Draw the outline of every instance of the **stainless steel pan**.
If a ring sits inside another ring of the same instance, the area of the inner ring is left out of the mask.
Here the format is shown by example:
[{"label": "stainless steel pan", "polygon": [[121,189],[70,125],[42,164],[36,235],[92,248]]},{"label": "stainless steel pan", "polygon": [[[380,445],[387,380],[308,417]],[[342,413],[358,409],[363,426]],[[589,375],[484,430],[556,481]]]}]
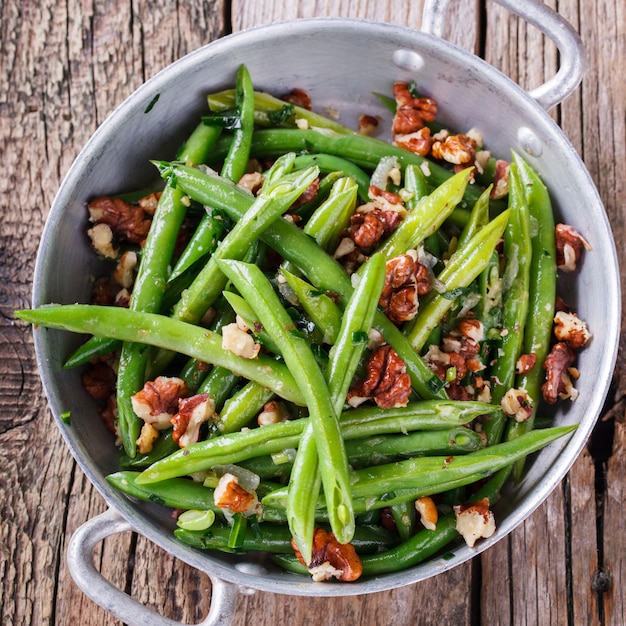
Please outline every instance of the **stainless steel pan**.
[{"label": "stainless steel pan", "polygon": [[[574,282],[561,285],[572,292],[567,296],[597,337],[580,356],[579,400],[557,413],[558,423],[581,423],[568,443],[553,444],[537,455],[520,487],[496,506],[497,533],[473,549],[460,544],[449,559],[433,561],[375,579],[339,584],[316,583],[279,570],[267,562],[249,557],[202,553],[177,542],[172,535],[173,521],[159,507],[130,500],[107,485],[104,477],[117,469],[117,453],[94,407],[82,389],[77,371],[61,371],[62,360],[80,340],[72,334],[36,329],[35,344],[44,386],[57,422],[75,459],[108,503],[110,510],[83,525],[72,538],[67,557],[72,577],[88,596],[127,624],[172,624],[110,585],[92,566],[94,547],[105,537],[126,530],[135,530],[189,564],[207,573],[213,582],[212,609],[204,624],[229,624],[237,594],[242,587],[293,595],[338,596],[376,592],[414,583],[459,565],[495,543],[528,517],[561,481],[587,440],[606,396],[616,356],[620,319],[619,275],[612,235],[599,196],[579,156],[546,111],[563,100],[577,87],[583,73],[583,55],[578,35],[552,11],[536,1],[496,0],[546,33],[559,47],[561,66],[556,76],[529,94],[485,62],[441,39],[447,2],[435,0],[426,3],[423,32],[367,21],[325,18],[273,24],[225,37],[183,58],[147,82],[105,121],[78,157],[58,192],[44,231],[36,267],[33,304],[86,300],[89,292],[88,274],[95,262],[83,236],[86,200],[94,195],[141,187],[155,179],[150,159],[169,159],[205,108],[205,93],[232,85],[238,65],[247,64],[257,88],[280,94],[295,86],[308,90],[317,108],[340,110],[342,122],[351,125],[363,111],[389,118],[372,92],[389,93],[393,81],[415,79],[423,92],[438,99],[442,122],[463,131],[475,126],[482,132],[492,153],[507,157],[511,147],[523,154],[540,173],[551,192],[559,218],[576,226],[593,246]],[[74,417],[69,427],[58,416],[69,409]]]}]

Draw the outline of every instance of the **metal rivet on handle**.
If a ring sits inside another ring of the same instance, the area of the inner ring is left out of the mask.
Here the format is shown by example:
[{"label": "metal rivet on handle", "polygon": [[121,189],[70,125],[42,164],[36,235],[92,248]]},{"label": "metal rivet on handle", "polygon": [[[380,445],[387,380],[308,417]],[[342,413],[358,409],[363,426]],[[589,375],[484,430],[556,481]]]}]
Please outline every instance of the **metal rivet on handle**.
[{"label": "metal rivet on handle", "polygon": [[517,138],[523,151],[532,156],[539,157],[543,151],[543,143],[539,138],[534,131],[527,127],[519,127],[517,134]]},{"label": "metal rivet on handle", "polygon": [[414,72],[419,71],[423,68],[425,63],[423,57],[415,51],[403,49],[400,49],[393,52],[392,59],[395,65],[402,69]]}]

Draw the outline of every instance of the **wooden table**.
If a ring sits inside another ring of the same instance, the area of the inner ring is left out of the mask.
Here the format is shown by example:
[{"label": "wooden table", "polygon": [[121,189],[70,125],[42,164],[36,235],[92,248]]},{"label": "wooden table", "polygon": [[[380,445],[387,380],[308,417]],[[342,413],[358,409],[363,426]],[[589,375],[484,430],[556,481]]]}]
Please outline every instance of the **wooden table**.
[{"label": "wooden table", "polygon": [[[68,452],[49,413],[36,368],[30,327],[12,319],[12,311],[29,305],[34,261],[42,227],[57,188],[80,148],[108,114],[147,78],[184,54],[227,33],[281,19],[326,15],[371,18],[420,28],[423,2],[419,0],[338,0],[334,2],[257,0],[187,2],[98,0],[94,2],[6,0],[0,4],[0,152],[2,156],[0,244],[0,405],[0,578],[0,624],[106,625],[119,623],[80,593],[68,574],[65,558],[67,540],[78,526],[106,507]],[[267,594],[240,595],[234,624],[339,624],[343,625],[416,624],[625,624],[626,616],[623,587],[626,582],[626,546],[623,505],[626,494],[626,424],[624,420],[626,364],[620,359],[605,411],[588,446],[557,490],[523,525],[480,557],[434,579],[385,593],[342,599],[309,599]],[[626,87],[626,6],[623,0],[582,3],[577,0],[547,0],[581,32],[589,63],[581,88],[552,113],[579,152],[598,187],[614,230],[622,263],[626,208]],[[194,623],[207,613],[209,580],[137,535],[126,533],[106,541],[97,556],[103,575],[164,615]],[[557,52],[551,43],[493,3],[453,2],[448,39],[485,58],[528,89],[536,86],[556,71]]]}]

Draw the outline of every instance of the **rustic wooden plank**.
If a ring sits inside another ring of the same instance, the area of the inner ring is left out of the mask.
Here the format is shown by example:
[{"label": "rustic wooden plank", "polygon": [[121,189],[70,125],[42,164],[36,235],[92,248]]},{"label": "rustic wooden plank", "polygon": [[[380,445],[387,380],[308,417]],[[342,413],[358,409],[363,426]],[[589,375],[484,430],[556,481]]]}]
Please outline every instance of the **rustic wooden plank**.
[{"label": "rustic wooden plank", "polygon": [[626,424],[623,408],[615,423],[615,430],[613,448],[613,453],[608,463],[607,472],[607,488],[604,513],[603,538],[604,569],[603,574],[609,575],[595,581],[600,592],[604,592],[603,602],[604,606],[604,625],[617,626],[626,622],[626,603],[623,591],[623,581],[626,574],[626,539],[624,533],[624,501],[626,497],[626,490],[623,479],[626,471]]}]

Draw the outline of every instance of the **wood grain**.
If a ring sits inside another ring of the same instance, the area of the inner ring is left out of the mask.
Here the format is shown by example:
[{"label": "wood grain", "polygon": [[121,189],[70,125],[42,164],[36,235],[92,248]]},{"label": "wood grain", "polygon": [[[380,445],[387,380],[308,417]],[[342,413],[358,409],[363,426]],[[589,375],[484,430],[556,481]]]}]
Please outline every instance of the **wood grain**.
[{"label": "wood grain", "polygon": [[[424,1],[308,0],[287,3],[277,0],[186,3],[169,1],[69,0],[65,2],[6,0],[0,4],[0,148],[4,169],[0,182],[2,217],[0,224],[0,437],[0,623],[10,625],[78,623],[85,626],[112,626],[120,623],[80,593],[68,574],[65,557],[68,539],[77,527],[107,507],[72,458],[50,416],[38,376],[30,328],[13,320],[12,311],[29,305],[34,260],[45,217],[60,183],[82,146],[109,114],[145,80],[182,55],[229,32],[279,20],[329,15],[386,21],[419,29]],[[626,576],[626,550],[622,519],[625,494],[626,400],[626,362],[620,357],[606,413],[589,450],[585,450],[559,488],[522,526],[474,561],[431,580],[383,593],[336,599],[310,599],[259,593],[239,596],[234,624],[336,624],[372,626],[380,624],[563,624],[620,625],[626,623],[626,610],[622,590]],[[577,0],[547,0],[580,31],[587,53],[587,69],[581,88],[551,113],[581,155],[605,205],[618,243],[623,241],[626,200],[626,67],[625,6],[623,0],[599,0],[592,9]],[[140,536],[126,533],[106,540],[95,555],[102,572],[113,583],[168,617],[192,623],[207,614],[210,582],[206,576],[181,563]],[[446,35],[451,42],[486,59],[529,90],[555,73],[559,56],[551,42],[492,2],[453,2]],[[626,264],[624,245],[617,245],[620,264]]]}]

